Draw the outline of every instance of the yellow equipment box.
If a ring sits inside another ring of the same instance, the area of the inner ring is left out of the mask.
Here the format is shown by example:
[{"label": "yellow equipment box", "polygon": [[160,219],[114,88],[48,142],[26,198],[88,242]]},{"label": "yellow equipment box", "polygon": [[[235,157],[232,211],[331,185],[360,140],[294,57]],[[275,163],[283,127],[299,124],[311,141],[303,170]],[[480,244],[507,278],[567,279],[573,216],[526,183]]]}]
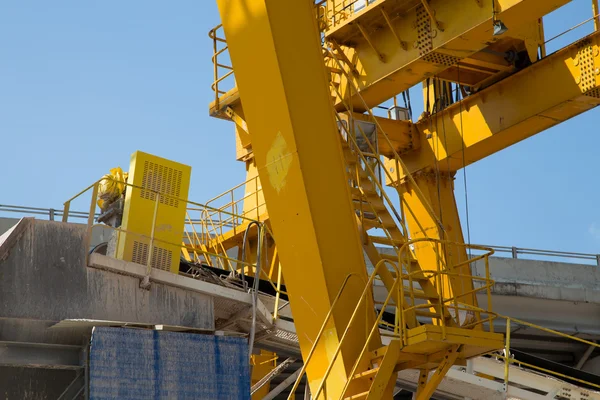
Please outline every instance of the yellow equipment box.
[{"label": "yellow equipment box", "polygon": [[[138,151],[132,154],[131,161],[127,183],[134,186],[127,186],[126,191],[121,229],[126,232],[120,232],[117,247],[117,258],[145,265],[151,256],[151,267],[175,273],[179,272],[181,245],[183,237],[187,202],[180,200],[187,200],[191,174],[191,167],[149,154]],[[154,237],[152,254],[150,254],[150,247],[152,232]]]}]

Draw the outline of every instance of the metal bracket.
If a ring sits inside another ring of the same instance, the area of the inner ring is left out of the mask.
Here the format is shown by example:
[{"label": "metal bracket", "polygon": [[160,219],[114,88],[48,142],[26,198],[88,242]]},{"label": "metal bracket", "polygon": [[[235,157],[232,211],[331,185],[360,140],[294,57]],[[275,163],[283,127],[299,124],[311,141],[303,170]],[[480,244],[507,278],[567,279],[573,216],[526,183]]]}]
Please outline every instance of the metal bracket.
[{"label": "metal bracket", "polygon": [[407,50],[407,46],[406,42],[402,41],[396,30],[393,26],[390,18],[386,11],[382,8],[381,9],[380,8],[381,12],[385,20],[393,35],[399,43],[401,47],[403,50]]},{"label": "metal bracket", "polygon": [[354,23],[356,25],[363,36],[372,49],[374,50],[381,62],[385,63],[386,61],[385,56],[377,50],[371,38],[363,26],[358,22]]},{"label": "metal bracket", "polygon": [[462,345],[454,345],[448,349],[442,360],[434,372],[429,380],[425,384],[428,374],[426,370],[422,370],[418,384],[418,388],[416,396],[416,400],[426,400],[430,399],[440,383],[454,363],[458,357],[462,347]]},{"label": "metal bracket", "polygon": [[249,133],[246,121],[230,107],[228,106],[225,110],[226,115],[240,127],[244,132]]},{"label": "metal bracket", "polygon": [[421,2],[423,6],[427,12],[430,18],[433,23],[437,28],[438,29],[443,32],[444,30],[442,24],[436,19],[435,15],[435,11],[430,5],[428,0],[421,0]]}]

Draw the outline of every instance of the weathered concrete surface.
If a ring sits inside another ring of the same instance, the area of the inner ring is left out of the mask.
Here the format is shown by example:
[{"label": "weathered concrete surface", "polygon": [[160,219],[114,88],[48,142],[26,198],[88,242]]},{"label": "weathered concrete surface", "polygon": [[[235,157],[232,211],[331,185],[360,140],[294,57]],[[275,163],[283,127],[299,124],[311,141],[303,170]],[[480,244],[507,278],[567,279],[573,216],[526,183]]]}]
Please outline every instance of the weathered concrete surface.
[{"label": "weathered concrete surface", "polygon": [[153,285],[149,291],[140,289],[138,279],[86,267],[85,262],[86,252],[84,248],[85,227],[78,225],[47,221],[29,220],[27,227],[4,260],[0,262],[0,318],[8,318],[59,321],[65,319],[94,319],[185,326],[195,328],[212,329],[214,323],[212,301],[210,297],[159,284]]},{"label": "weathered concrete surface", "polygon": [[[108,242],[110,238],[111,234],[114,230],[106,226],[101,225],[97,225],[93,227],[92,234],[92,238],[90,244],[91,248],[101,243]],[[12,218],[0,217],[0,236],[6,232],[19,222],[21,218]],[[43,217],[41,220],[44,221]]]},{"label": "weathered concrete surface", "polygon": [[0,398],[3,400],[56,400],[75,377],[76,372],[71,370],[34,369],[30,368],[18,368],[0,367]]},{"label": "weathered concrete surface", "polygon": [[[75,345],[83,346],[89,343],[90,327],[77,327],[65,329],[49,328],[63,319],[85,319],[129,322],[133,323],[182,326],[199,329],[214,329],[213,299],[206,295],[154,282],[149,290],[139,289],[139,279],[86,266],[86,229],[84,225],[29,219],[23,219],[16,227],[3,235],[0,250],[0,341]],[[56,399],[74,378],[73,370],[21,368],[22,363],[13,357],[10,367],[0,367],[0,396],[5,399],[26,399],[37,400]]]},{"label": "weathered concrete surface", "polygon": [[[515,296],[576,302],[587,302],[600,304],[600,268],[596,266],[555,262],[492,257],[490,261],[490,268],[491,278],[496,282],[493,292],[499,295]],[[474,272],[479,276],[485,276],[485,265],[482,259],[474,263]]]}]

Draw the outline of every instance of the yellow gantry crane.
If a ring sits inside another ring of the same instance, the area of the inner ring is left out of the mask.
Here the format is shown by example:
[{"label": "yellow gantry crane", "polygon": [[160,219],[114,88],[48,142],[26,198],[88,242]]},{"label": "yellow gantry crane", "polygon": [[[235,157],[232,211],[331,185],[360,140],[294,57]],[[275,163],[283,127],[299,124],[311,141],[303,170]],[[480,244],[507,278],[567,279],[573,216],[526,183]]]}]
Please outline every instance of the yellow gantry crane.
[{"label": "yellow gantry crane", "polygon": [[[493,331],[489,276],[471,276],[468,248],[463,238],[452,183],[457,170],[600,104],[600,33],[596,32],[550,55],[546,54],[542,18],[569,0],[319,0],[217,0],[226,41],[213,29],[215,73],[222,66],[217,57],[228,49],[237,86],[228,92],[218,89],[224,77],[214,77],[215,100],[210,106],[210,115],[235,121],[239,160],[246,161],[248,176],[260,182],[266,204],[260,219],[270,223],[291,306],[298,338],[313,399],[391,399],[397,371],[408,368],[421,370],[416,398],[429,399],[451,366],[504,347],[503,336]],[[413,123],[409,110],[394,105],[386,118],[374,115],[372,109],[422,82],[426,111]],[[373,297],[373,281],[381,281],[385,291],[383,302]],[[477,292],[487,293],[488,305],[477,304]],[[396,189],[400,204],[385,191],[386,186]],[[375,268],[367,270],[366,258]],[[217,50],[218,41],[228,46]],[[598,5],[593,1],[595,19]]]}]

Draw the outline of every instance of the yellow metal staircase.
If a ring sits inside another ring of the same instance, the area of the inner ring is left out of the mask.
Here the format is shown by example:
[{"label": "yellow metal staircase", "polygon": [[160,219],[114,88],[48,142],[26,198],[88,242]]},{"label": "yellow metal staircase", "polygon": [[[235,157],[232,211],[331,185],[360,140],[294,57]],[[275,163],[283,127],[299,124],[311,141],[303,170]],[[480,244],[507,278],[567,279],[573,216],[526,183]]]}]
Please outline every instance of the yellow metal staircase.
[{"label": "yellow metal staircase", "polygon": [[[460,304],[454,296],[443,292],[443,280],[453,274],[452,269],[440,264],[425,269],[417,263],[410,250],[410,245],[416,242],[409,239],[403,219],[386,193],[382,183],[382,175],[386,173],[378,147],[372,138],[387,137],[382,130],[370,138],[359,124],[355,123],[351,107],[347,107],[344,113],[335,112],[338,124],[350,190],[366,255],[375,267],[355,312],[366,298],[374,296],[372,286],[376,278],[381,280],[388,293],[385,302],[378,302],[374,298],[374,304],[379,305],[378,317],[350,374],[340,398],[347,399],[377,399],[391,397],[397,371],[409,368],[421,368],[422,378],[417,395],[419,399],[429,398],[447,371],[460,358],[465,359],[502,347],[502,335],[483,332],[483,325],[494,317],[482,318],[486,310]],[[387,333],[378,329],[390,324],[382,323],[383,315],[391,307],[395,307],[396,321],[393,325],[392,339],[388,345],[372,350],[372,338]],[[334,52],[325,50],[325,62],[336,61],[337,67],[329,67],[332,94],[338,94],[338,77],[348,73]],[[490,289],[489,277],[482,278],[484,285],[474,291]],[[475,315],[469,320],[461,321],[460,311]],[[324,388],[325,376],[313,398],[318,398]],[[376,243],[394,251],[392,255],[377,248]],[[432,368],[436,370],[430,379],[428,374]],[[347,329],[351,328],[354,319],[350,319]],[[473,341],[472,332],[480,338]],[[487,259],[490,253],[486,253],[482,258]],[[432,245],[436,246],[440,244],[433,240]],[[336,361],[334,355],[330,367]],[[478,328],[478,333],[469,328]],[[430,321],[426,325],[420,321]],[[479,340],[478,345],[471,345]]]}]

